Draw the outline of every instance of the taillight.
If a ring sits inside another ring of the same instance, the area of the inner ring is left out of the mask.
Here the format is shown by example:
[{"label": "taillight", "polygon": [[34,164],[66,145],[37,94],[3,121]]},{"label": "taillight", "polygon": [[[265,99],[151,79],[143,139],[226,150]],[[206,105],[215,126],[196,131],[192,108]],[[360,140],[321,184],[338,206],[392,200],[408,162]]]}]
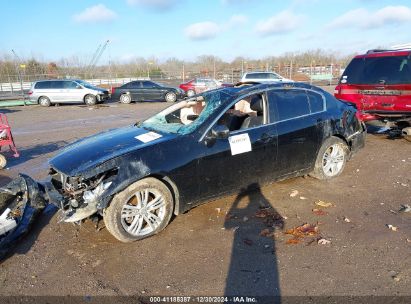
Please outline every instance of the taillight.
[{"label": "taillight", "polygon": [[334,95],[338,95],[341,94],[341,86],[339,85],[337,85],[334,91]]},{"label": "taillight", "polygon": [[113,87],[111,89],[111,94],[114,94],[115,93],[115,89],[117,88]]},{"label": "taillight", "polygon": [[29,90],[31,91],[27,91],[29,92],[26,94],[31,95],[33,94],[33,91]]}]

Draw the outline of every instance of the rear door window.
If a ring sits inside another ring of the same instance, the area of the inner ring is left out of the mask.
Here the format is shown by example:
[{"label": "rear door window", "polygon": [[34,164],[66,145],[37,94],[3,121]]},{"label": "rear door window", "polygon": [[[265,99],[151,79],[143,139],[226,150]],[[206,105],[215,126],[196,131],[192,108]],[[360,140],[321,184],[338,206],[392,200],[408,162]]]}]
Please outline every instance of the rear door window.
[{"label": "rear door window", "polygon": [[323,96],[317,93],[311,91],[307,91],[306,93],[308,97],[310,109],[310,112],[313,113],[321,112],[325,110],[325,104]]},{"label": "rear door window", "polygon": [[50,85],[51,89],[62,89],[66,88],[64,86],[64,81],[50,81]]},{"label": "rear door window", "polygon": [[51,82],[49,81],[41,81],[43,82],[38,82],[36,83],[34,88],[37,89],[47,89],[51,88]]},{"label": "rear door window", "polygon": [[305,90],[297,90],[273,90],[268,92],[268,98],[270,105],[270,121],[281,121],[295,118],[311,114],[310,106],[307,94],[306,94]]},{"label": "rear door window", "polygon": [[354,58],[347,67],[340,81],[341,83],[354,84],[399,84],[411,84],[411,63],[410,56],[388,56],[386,57],[376,57]]}]

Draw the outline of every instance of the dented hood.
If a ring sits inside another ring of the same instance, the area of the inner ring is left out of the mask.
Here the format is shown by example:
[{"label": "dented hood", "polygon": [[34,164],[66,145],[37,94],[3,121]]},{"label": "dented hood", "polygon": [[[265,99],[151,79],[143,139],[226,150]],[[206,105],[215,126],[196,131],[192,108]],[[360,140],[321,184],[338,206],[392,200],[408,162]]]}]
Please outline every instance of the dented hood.
[{"label": "dented hood", "polygon": [[75,176],[120,155],[169,140],[175,138],[176,134],[171,134],[156,132],[152,132],[149,130],[135,126],[125,127],[111,130],[82,139],[68,146],[61,151],[53,158],[49,162],[51,166],[60,172],[70,176]]}]

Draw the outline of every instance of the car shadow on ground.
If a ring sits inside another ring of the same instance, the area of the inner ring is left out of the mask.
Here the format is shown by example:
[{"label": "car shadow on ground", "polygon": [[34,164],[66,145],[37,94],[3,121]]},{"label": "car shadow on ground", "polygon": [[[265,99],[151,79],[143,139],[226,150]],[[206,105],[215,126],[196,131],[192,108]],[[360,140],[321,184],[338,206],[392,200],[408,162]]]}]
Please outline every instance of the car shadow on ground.
[{"label": "car shadow on ground", "polygon": [[[225,223],[225,228],[235,230],[230,264],[226,281],[225,291],[225,295],[230,297],[239,295],[268,296],[267,301],[271,303],[280,303],[280,293],[279,276],[276,253],[274,233],[274,229],[283,229],[284,223],[282,216],[272,207],[270,203],[262,193],[258,184],[252,184],[239,192],[227,215]],[[264,230],[271,233],[271,237],[264,237],[260,235]]]},{"label": "car shadow on ground", "polygon": [[7,167],[10,168],[15,166],[20,165],[30,160],[45,154],[51,153],[56,151],[67,145],[67,141],[55,141],[57,142],[52,142],[44,144],[38,144],[33,146],[29,146],[22,149],[17,148],[20,155],[18,158],[12,157],[12,152],[8,151],[4,153],[2,152],[7,158]]},{"label": "car shadow on ground", "polygon": [[[0,113],[7,114],[18,112],[21,111],[16,109],[0,108],[0,109]],[[1,105],[1,100],[0,103]]]}]

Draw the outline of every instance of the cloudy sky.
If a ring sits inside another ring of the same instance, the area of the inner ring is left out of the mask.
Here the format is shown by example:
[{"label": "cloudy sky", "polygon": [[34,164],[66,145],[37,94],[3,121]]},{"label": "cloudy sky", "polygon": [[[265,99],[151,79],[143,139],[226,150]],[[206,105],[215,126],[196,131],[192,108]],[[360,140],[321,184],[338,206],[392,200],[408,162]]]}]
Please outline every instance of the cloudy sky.
[{"label": "cloudy sky", "polygon": [[83,56],[91,56],[99,44],[109,39],[111,43],[101,60],[111,59],[122,61],[134,58],[155,56],[161,60],[170,57],[190,60],[205,54],[215,55],[227,60],[240,56],[254,58],[319,48],[338,51],[342,55],[354,52],[360,52],[378,46],[388,46],[411,42],[411,0],[343,0],[206,0],[68,0],[64,1],[40,0],[20,0],[8,1],[2,0],[2,25],[0,29],[0,53],[10,53],[11,48],[23,57],[37,56],[47,60],[56,60],[74,55]]}]

